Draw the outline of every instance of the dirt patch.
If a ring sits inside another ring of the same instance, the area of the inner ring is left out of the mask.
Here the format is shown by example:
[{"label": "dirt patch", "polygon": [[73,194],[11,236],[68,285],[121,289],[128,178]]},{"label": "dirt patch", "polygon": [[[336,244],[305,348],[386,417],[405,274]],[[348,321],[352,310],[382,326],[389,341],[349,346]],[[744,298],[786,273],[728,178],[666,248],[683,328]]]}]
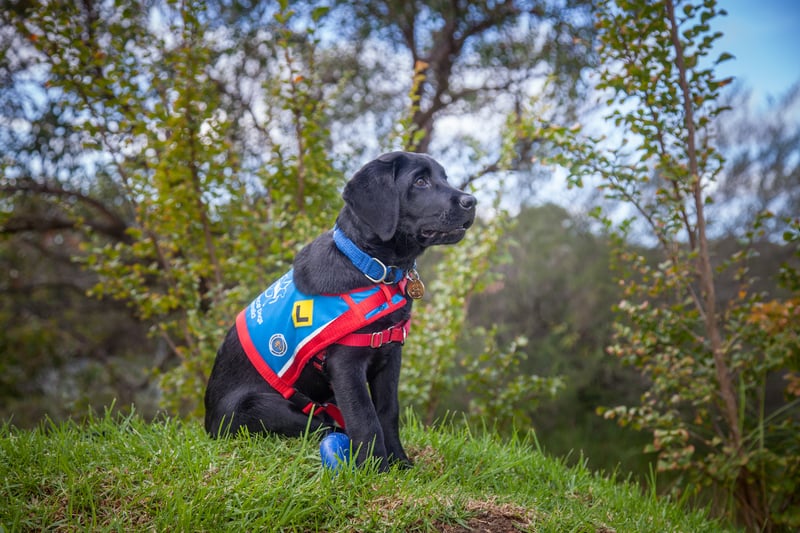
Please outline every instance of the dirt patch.
[{"label": "dirt patch", "polygon": [[525,526],[513,520],[503,516],[494,516],[487,514],[488,515],[473,518],[468,521],[466,527],[461,525],[443,524],[438,524],[437,530],[443,533],[496,533],[517,532],[525,530]]},{"label": "dirt patch", "polygon": [[467,510],[475,514],[467,521],[466,525],[438,523],[436,528],[443,533],[499,533],[525,531],[534,524],[535,513],[528,509],[510,504],[499,504],[493,501],[473,501],[467,503]]}]

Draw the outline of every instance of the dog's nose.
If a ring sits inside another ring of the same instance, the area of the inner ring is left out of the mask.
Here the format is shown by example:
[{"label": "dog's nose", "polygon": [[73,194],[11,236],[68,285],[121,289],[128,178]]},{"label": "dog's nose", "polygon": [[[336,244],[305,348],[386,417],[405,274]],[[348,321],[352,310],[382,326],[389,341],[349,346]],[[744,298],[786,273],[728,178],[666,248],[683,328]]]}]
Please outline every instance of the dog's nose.
[{"label": "dog's nose", "polygon": [[459,203],[461,207],[468,210],[474,208],[478,200],[474,196],[467,194],[465,194],[459,197]]}]

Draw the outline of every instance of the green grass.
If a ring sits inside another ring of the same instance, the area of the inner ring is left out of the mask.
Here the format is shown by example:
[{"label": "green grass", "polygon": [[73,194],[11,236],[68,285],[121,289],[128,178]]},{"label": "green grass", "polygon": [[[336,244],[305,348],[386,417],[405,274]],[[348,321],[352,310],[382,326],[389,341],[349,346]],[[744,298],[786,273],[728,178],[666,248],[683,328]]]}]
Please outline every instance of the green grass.
[{"label": "green grass", "polygon": [[171,420],[149,423],[134,415],[126,417],[108,415],[82,423],[47,424],[34,431],[0,427],[0,531],[54,530],[131,531],[466,531],[465,527],[479,527],[484,531],[507,531],[511,526],[526,531],[581,532],[720,531],[724,528],[701,515],[651,495],[644,495],[636,485],[597,476],[581,465],[569,467],[540,453],[530,439],[514,438],[504,441],[487,431],[474,432],[448,423],[436,428],[424,427],[409,415],[403,429],[407,450],[416,463],[415,468],[382,474],[369,467],[332,474],[321,467],[317,435],[302,439],[251,436],[215,441],[208,438],[198,423]]}]

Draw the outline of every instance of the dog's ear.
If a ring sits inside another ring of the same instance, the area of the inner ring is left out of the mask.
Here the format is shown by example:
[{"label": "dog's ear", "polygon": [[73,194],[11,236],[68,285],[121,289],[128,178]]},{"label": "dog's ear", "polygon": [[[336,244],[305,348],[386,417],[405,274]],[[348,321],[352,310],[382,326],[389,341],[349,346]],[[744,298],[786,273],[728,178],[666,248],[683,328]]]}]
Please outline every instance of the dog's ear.
[{"label": "dog's ear", "polygon": [[391,239],[397,228],[399,217],[399,197],[395,180],[398,158],[396,154],[387,154],[368,163],[358,170],[346,185],[343,192],[343,199],[359,219],[363,223],[373,231],[384,241]]}]

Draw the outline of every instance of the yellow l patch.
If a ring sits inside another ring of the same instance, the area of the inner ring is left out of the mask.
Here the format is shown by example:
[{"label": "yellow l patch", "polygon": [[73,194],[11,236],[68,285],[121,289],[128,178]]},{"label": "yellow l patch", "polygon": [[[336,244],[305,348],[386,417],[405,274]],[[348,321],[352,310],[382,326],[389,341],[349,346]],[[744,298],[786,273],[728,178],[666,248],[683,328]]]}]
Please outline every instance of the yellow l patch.
[{"label": "yellow l patch", "polygon": [[292,314],[292,318],[295,328],[310,326],[313,324],[313,308],[314,300],[301,300],[294,303]]}]

